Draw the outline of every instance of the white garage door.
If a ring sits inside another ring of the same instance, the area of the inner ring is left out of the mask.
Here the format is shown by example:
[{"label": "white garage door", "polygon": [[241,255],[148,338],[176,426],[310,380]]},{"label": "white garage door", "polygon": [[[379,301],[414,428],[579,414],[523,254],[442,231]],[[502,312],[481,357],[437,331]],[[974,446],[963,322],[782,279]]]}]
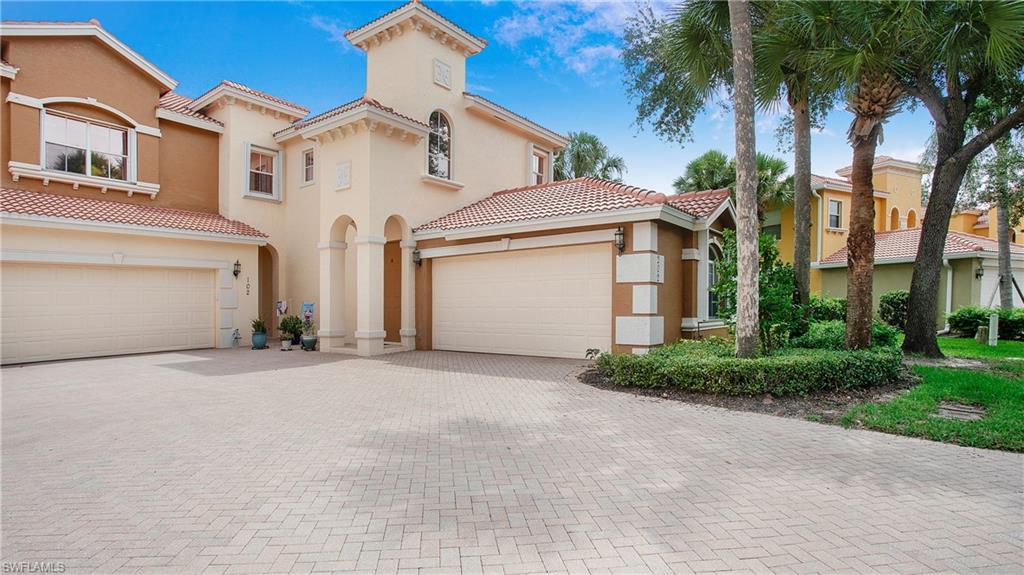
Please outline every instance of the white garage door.
[{"label": "white garage door", "polygon": [[0,268],[2,288],[0,357],[5,364],[33,361],[211,347],[215,345],[215,281],[213,270],[11,263],[4,263]]},{"label": "white garage door", "polygon": [[440,258],[433,260],[433,345],[434,349],[575,358],[584,357],[587,348],[609,349],[611,340],[611,317],[612,265],[608,245],[598,244]]}]

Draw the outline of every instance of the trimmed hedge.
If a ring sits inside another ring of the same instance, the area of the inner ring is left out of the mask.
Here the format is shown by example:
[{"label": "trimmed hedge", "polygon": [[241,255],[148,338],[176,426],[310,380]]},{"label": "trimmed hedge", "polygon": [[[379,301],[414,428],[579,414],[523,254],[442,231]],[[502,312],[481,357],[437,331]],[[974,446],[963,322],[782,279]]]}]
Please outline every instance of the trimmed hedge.
[{"label": "trimmed hedge", "polygon": [[[842,350],[845,346],[845,332],[846,324],[842,321],[822,321],[809,324],[807,333],[791,340],[790,346],[797,348]],[[896,347],[899,342],[900,331],[893,327],[873,321],[872,330],[872,347]]]},{"label": "trimmed hedge", "polygon": [[681,342],[656,349],[644,356],[602,354],[596,362],[600,371],[619,385],[641,387],[676,387],[687,390],[728,395],[756,395],[768,393],[777,396],[799,394],[822,390],[836,390],[877,385],[894,381],[900,375],[902,356],[897,348],[856,351],[782,349],[771,355],[752,359],[739,359],[731,356],[731,349],[723,349],[719,343],[704,346],[702,342]]},{"label": "trimmed hedge", "polygon": [[885,293],[881,296],[879,302],[879,314],[883,322],[902,331],[905,329],[909,300],[909,291],[905,290],[896,290]]},{"label": "trimmed hedge", "polygon": [[809,302],[809,316],[812,321],[832,321],[834,320],[845,321],[846,317],[847,300],[844,298],[833,298],[811,295]]},{"label": "trimmed hedge", "polygon": [[966,337],[974,337],[979,326],[987,326],[989,322],[989,316],[994,313],[999,316],[999,338],[1005,340],[1024,339],[1024,309],[1004,310],[997,308],[985,308],[969,306],[964,307],[949,315],[947,320],[953,333]]}]

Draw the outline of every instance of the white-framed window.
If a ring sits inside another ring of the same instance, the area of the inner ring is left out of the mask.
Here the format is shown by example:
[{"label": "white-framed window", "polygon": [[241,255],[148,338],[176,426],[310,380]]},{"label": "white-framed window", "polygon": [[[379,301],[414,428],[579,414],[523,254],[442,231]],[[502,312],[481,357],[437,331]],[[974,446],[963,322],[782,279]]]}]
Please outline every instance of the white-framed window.
[{"label": "white-framed window", "polygon": [[440,111],[433,111],[429,118],[430,132],[428,146],[428,174],[442,179],[452,179],[451,160],[451,127],[449,119]]},{"label": "white-framed window", "polygon": [[535,148],[533,151],[531,159],[531,185],[537,185],[547,183],[547,177],[549,158],[548,152]]},{"label": "white-framed window", "polygon": [[100,178],[124,181],[130,180],[131,172],[129,151],[131,140],[130,129],[76,116],[56,113],[46,110],[44,114],[43,129],[43,161],[44,169],[78,174]]},{"label": "white-framed window", "polygon": [[830,199],[828,202],[828,227],[838,229],[842,228],[842,201]]},{"label": "white-framed window", "polygon": [[246,144],[246,180],[244,195],[257,198],[279,200],[281,195],[281,152],[279,151],[250,144]]},{"label": "white-framed window", "polygon": [[302,156],[303,178],[303,183],[308,184],[314,182],[315,178],[315,157],[313,148],[308,149],[303,151]]},{"label": "white-framed window", "polygon": [[708,249],[708,296],[708,319],[717,319],[719,311],[719,299],[718,295],[714,293],[713,289],[719,281],[719,265],[721,258],[721,253],[715,244],[709,244]]}]

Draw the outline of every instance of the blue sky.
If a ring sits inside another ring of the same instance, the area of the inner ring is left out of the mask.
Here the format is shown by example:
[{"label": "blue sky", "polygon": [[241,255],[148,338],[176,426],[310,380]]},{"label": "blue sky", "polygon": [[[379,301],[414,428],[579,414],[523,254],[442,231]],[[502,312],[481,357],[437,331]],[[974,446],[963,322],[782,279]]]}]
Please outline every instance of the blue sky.
[{"label": "blue sky", "polygon": [[[469,88],[561,133],[583,129],[597,134],[614,152],[624,157],[629,170],[624,179],[631,184],[667,192],[688,161],[712,148],[733,155],[733,117],[712,103],[696,124],[693,141],[684,145],[660,140],[649,130],[635,125],[635,109],[624,91],[619,54],[623,22],[635,9],[634,2],[504,2],[490,1],[428,2],[432,8],[490,42],[483,52],[467,61]],[[365,88],[365,55],[342,38],[344,30],[365,23],[402,2],[79,2],[3,2],[4,20],[98,20],[108,30],[180,82],[178,92],[195,97],[223,79],[231,79],[302,104],[315,113],[360,96]],[[920,109],[901,113],[889,121],[878,153],[916,161],[932,129],[927,112]],[[849,163],[851,153],[844,137],[851,115],[837,108],[812,140],[813,170],[826,176]],[[773,129],[779,119],[774,113],[758,117],[758,149],[791,160],[788,152],[778,151]]]}]

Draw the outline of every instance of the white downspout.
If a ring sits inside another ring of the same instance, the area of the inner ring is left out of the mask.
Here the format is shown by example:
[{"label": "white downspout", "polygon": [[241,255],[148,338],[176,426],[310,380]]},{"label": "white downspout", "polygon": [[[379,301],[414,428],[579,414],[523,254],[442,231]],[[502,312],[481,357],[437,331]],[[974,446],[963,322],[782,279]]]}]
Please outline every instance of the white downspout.
[{"label": "white downspout", "polygon": [[948,258],[944,258],[943,264],[947,271],[946,275],[945,316],[944,328],[938,332],[938,335],[944,335],[950,332],[950,326],[948,322],[948,318],[952,310],[953,278],[953,269]]},{"label": "white downspout", "polygon": [[818,202],[817,234],[816,255],[816,262],[820,262],[822,258],[823,224],[823,201],[818,189],[812,189],[812,195],[817,198]]}]

